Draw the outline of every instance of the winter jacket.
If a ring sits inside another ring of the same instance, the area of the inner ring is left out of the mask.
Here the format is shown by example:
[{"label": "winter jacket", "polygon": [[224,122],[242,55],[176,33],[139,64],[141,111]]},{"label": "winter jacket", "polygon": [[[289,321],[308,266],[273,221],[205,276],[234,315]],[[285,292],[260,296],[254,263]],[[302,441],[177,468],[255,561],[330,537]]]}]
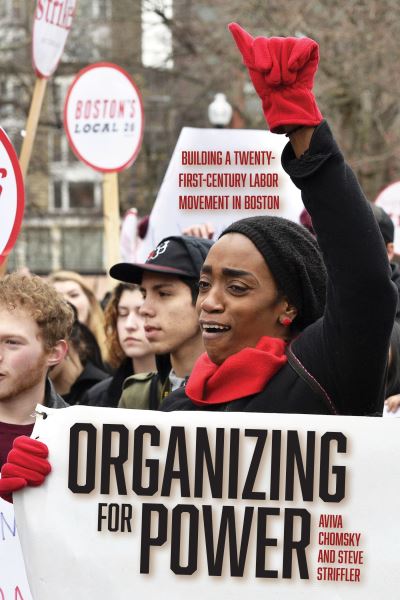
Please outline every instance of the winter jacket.
[{"label": "winter jacket", "polygon": [[154,372],[143,373],[135,374],[130,377],[124,382],[122,394],[118,406],[120,408],[149,410],[157,410],[159,406],[161,398],[164,397],[162,393],[162,385],[158,374]]},{"label": "winter jacket", "polygon": [[70,405],[80,404],[85,393],[91,388],[99,382],[108,378],[109,374],[97,367],[88,360],[82,372],[73,384],[69,392],[63,395],[64,400]]},{"label": "winter jacket", "polygon": [[84,395],[80,403],[81,404],[93,406],[112,407],[117,407],[122,391],[124,381],[133,374],[132,360],[130,358],[126,358],[115,372],[113,376],[108,377],[90,388]]},{"label": "winter jacket", "polygon": [[124,381],[122,393],[118,406],[119,408],[134,409],[144,409],[157,410],[165,397],[168,396],[171,390],[171,384],[169,379],[169,375],[171,370],[171,363],[169,354],[156,356],[156,362],[157,372],[152,372],[136,374],[129,377]]}]

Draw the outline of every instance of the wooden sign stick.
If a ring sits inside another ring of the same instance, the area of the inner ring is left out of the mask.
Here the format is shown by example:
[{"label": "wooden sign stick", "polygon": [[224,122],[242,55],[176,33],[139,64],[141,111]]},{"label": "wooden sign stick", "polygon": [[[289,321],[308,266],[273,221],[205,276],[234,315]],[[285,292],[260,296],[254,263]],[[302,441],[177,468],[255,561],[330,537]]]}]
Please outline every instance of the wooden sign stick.
[{"label": "wooden sign stick", "polygon": [[103,174],[103,206],[104,228],[104,261],[107,273],[112,265],[120,262],[120,224],[119,205],[118,178],[117,171]]},{"label": "wooden sign stick", "polygon": [[26,133],[23,142],[20,157],[20,164],[24,180],[25,182],[31,156],[42,106],[47,84],[47,79],[37,77],[34,89],[29,113],[26,126]]}]

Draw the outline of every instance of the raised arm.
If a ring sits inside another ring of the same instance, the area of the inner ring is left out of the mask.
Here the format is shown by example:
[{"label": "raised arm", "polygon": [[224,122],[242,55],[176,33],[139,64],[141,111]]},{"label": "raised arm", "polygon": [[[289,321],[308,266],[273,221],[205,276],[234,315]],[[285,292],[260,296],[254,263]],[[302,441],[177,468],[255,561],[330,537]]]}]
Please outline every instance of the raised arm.
[{"label": "raised arm", "polygon": [[396,295],[390,280],[388,260],[376,222],[354,174],[347,164],[317,106],[312,89],[314,76],[318,62],[318,44],[306,38],[253,38],[237,25],[232,23],[230,29],[238,46],[255,88],[262,101],[263,111],[271,130],[276,133],[287,133],[291,143],[285,147],[282,157],[283,167],[301,190],[304,204],[311,216],[328,274],[328,293],[324,318],[309,327],[293,344],[293,349],[306,367],[330,395],[340,412],[347,414],[367,414],[380,410],[382,406],[389,338],[394,317]]}]

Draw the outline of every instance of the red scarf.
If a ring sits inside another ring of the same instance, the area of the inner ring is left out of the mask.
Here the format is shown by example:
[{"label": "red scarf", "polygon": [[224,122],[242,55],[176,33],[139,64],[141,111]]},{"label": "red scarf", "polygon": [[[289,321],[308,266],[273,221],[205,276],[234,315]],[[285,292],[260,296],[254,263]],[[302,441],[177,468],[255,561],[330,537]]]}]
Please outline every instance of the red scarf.
[{"label": "red scarf", "polygon": [[245,348],[229,357],[220,365],[213,363],[206,353],[202,354],[196,362],[185,389],[187,395],[197,407],[209,404],[219,404],[228,402],[260,392],[274,375],[283,367],[287,360],[285,352],[286,342],[281,339],[264,336],[260,339],[255,348]]}]

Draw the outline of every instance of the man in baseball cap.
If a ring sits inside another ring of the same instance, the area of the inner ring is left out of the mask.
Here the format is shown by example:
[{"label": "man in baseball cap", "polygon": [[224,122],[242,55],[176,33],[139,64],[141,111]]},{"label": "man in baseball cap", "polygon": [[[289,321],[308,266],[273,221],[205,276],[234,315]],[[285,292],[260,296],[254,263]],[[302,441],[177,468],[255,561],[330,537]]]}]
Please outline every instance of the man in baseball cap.
[{"label": "man in baseball cap", "polygon": [[119,263],[110,268],[110,275],[117,280],[132,283],[141,284],[144,272],[149,272],[167,274],[192,279],[199,279],[201,268],[209,250],[212,245],[211,241],[195,237],[185,236],[171,236],[163,239],[149,255],[145,263]]},{"label": "man in baseball cap", "polygon": [[185,383],[197,358],[204,350],[195,306],[198,292],[198,282],[202,265],[212,244],[209,240],[187,236],[169,236],[160,242],[144,263],[119,263],[110,268],[110,276],[121,281],[140,284],[145,299],[139,311],[145,321],[145,332],[153,350],[157,356],[158,374],[150,373],[133,375],[126,380],[119,406],[125,408],[157,409],[162,398]]}]

